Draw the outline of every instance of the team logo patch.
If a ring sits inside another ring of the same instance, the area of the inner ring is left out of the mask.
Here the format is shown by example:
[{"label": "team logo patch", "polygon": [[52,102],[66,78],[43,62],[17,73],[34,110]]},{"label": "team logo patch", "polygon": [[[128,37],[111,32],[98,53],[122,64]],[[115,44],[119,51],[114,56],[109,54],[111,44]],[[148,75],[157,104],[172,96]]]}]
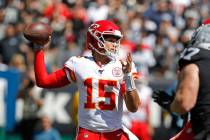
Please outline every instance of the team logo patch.
[{"label": "team logo patch", "polygon": [[113,68],[112,72],[113,76],[118,77],[122,76],[122,69],[120,67],[117,67]]}]

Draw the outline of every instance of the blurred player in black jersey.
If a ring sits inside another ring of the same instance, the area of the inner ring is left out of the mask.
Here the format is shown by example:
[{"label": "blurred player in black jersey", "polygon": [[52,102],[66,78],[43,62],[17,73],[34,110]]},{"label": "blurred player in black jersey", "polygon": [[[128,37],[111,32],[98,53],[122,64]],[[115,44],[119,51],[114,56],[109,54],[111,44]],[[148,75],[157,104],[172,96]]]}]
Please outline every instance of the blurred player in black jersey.
[{"label": "blurred player in black jersey", "polygon": [[210,20],[206,20],[193,34],[188,46],[184,49],[180,56],[179,63],[178,85],[174,97],[170,96],[164,91],[155,91],[153,95],[154,101],[158,103],[162,107],[169,111],[182,115],[190,112],[190,120],[185,126],[183,130],[177,135],[170,140],[210,140]]}]

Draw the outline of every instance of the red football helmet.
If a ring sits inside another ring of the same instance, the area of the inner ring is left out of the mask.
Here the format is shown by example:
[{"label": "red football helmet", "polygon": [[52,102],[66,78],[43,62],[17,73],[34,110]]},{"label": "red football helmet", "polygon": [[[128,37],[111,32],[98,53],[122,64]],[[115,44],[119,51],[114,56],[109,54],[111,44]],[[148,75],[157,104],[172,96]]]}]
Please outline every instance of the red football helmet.
[{"label": "red football helmet", "polygon": [[[120,40],[122,37],[122,35],[119,29],[119,27],[110,21],[106,20],[102,20],[98,21],[94,22],[96,23],[91,24],[89,28],[88,29],[86,43],[86,47],[102,55],[105,55],[112,59],[115,59],[119,52]],[[104,36],[110,36],[116,39],[116,41],[114,42],[112,42],[116,49],[116,51],[112,52],[107,49],[106,48],[104,44],[106,41],[106,37]]]}]

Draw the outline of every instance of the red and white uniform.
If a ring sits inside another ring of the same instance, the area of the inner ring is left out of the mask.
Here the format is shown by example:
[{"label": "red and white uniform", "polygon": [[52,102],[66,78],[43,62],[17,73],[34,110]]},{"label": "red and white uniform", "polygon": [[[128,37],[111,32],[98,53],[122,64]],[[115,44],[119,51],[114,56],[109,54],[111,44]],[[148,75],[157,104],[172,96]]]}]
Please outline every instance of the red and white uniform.
[{"label": "red and white uniform", "polygon": [[[129,136],[129,132],[122,125],[123,100],[123,96],[124,95],[120,94],[125,92],[123,81],[124,76],[122,70],[122,63],[118,60],[109,62],[108,64],[101,66],[97,65],[92,56],[88,57],[72,57],[65,63],[65,67],[54,72],[50,74],[47,73],[46,67],[44,61],[44,54],[43,49],[35,52],[35,71],[36,83],[39,87],[46,88],[59,88],[74,82],[77,84],[80,93],[79,102],[79,115],[78,121],[79,127],[78,131],[77,140],[90,139],[88,140],[96,139],[105,140],[109,139],[120,140],[126,140],[130,139],[134,140],[134,138]],[[119,27],[110,21],[106,20],[102,20],[94,23],[88,28],[86,42],[86,47],[95,52],[99,55],[103,55],[113,60],[117,57],[117,53],[120,46],[120,40],[122,37]],[[132,72],[137,74],[133,63]],[[114,37],[113,40],[107,40],[108,35],[110,37]],[[108,43],[110,45],[105,45]]]},{"label": "red and white uniform", "polygon": [[138,109],[137,112],[133,113],[129,112],[126,107],[125,109],[124,107],[124,112],[123,119],[124,123],[131,131],[133,133],[141,140],[151,140],[152,138],[150,134],[150,123],[149,125],[150,110],[151,96],[152,92],[151,88],[143,84],[137,84],[136,87],[138,91],[139,96],[141,100],[141,104]]},{"label": "red and white uniform", "polygon": [[[123,75],[121,62],[118,60],[109,62],[109,63],[101,67],[97,65],[92,56],[88,57],[72,57],[65,63],[65,67],[68,69],[67,73],[68,79],[72,82],[76,82],[78,89],[80,93],[79,102],[79,106],[78,123],[79,127],[98,132],[111,132],[122,128],[122,123],[123,101],[123,97],[121,93],[122,86],[123,80]],[[132,72],[136,74],[136,70],[134,64],[132,66]]]}]

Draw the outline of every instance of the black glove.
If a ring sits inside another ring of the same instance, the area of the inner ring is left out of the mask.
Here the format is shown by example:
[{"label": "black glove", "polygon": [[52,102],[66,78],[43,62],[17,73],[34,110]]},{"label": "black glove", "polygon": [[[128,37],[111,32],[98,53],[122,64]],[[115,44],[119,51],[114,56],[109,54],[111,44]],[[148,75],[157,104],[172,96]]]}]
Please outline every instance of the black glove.
[{"label": "black glove", "polygon": [[170,109],[170,105],[172,102],[174,98],[175,95],[174,92],[172,96],[171,96],[166,92],[162,90],[158,90],[160,91],[154,91],[152,97],[156,103],[158,103],[161,107],[170,112],[171,112]]}]

